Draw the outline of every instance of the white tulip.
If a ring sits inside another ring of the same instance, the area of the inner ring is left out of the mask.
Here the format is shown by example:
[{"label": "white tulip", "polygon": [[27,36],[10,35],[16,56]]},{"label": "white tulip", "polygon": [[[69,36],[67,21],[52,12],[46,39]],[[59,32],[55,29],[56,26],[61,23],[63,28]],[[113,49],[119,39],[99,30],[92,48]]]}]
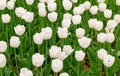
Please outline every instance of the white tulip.
[{"label": "white tulip", "polygon": [[69,74],[65,72],[63,73],[62,73],[58,76],[69,76]]},{"label": "white tulip", "polygon": [[79,39],[80,38],[84,37],[85,33],[85,30],[83,28],[79,28],[77,29],[76,30],[76,35]]},{"label": "white tulip", "polygon": [[75,50],[73,49],[72,49],[71,45],[64,45],[63,49],[63,53],[64,52],[68,55],[69,55]]},{"label": "white tulip", "polygon": [[62,22],[62,27],[69,28],[71,24],[71,20],[69,19],[63,19]]},{"label": "white tulip", "polygon": [[48,18],[50,22],[56,22],[57,21],[58,13],[54,12],[50,12],[52,13],[48,13]]},{"label": "white tulip", "polygon": [[51,3],[57,1],[55,0],[46,0],[47,3]]},{"label": "white tulip", "polygon": [[78,61],[83,61],[83,60],[85,57],[85,53],[81,50],[79,51],[75,51],[75,59]]},{"label": "white tulip", "polygon": [[15,9],[15,12],[16,16],[21,17],[25,14],[27,10],[22,7],[19,7]]},{"label": "white tulip", "polygon": [[47,1],[45,0],[38,0],[42,3],[45,3]]},{"label": "white tulip", "polygon": [[0,0],[0,10],[4,10],[6,7],[6,0]]},{"label": "white tulip", "polygon": [[86,37],[81,37],[83,38],[79,39],[78,40],[79,45],[83,48],[88,48],[91,42],[91,39]]},{"label": "white tulip", "polygon": [[64,9],[66,10],[70,10],[72,7],[72,2],[69,0],[63,0],[62,3]]},{"label": "white tulip", "polygon": [[46,6],[45,3],[43,3],[39,2],[38,5],[38,9],[40,9],[44,8],[45,10]]},{"label": "white tulip", "polygon": [[32,55],[32,63],[35,67],[39,67],[43,65],[44,61],[45,60],[44,55],[38,54],[40,53],[34,53],[36,54]]},{"label": "white tulip", "polygon": [[98,6],[94,5],[96,6],[91,6],[91,8],[89,10],[92,15],[96,15],[98,11]]},{"label": "white tulip", "polygon": [[9,0],[12,1],[15,3],[17,1],[15,0]]},{"label": "white tulip", "polygon": [[6,52],[7,48],[7,43],[4,41],[0,41],[0,52],[3,52],[1,53]]},{"label": "white tulip", "polygon": [[5,66],[7,61],[5,55],[4,54],[0,54],[0,68],[6,67]]},{"label": "white tulip", "polygon": [[51,2],[53,3],[48,3],[47,5],[48,11],[52,12],[56,10],[57,9],[57,5],[56,2]]},{"label": "white tulip", "polygon": [[88,22],[89,28],[90,28],[94,29],[97,21],[97,19],[89,19]]},{"label": "white tulip", "polygon": [[72,21],[74,25],[77,25],[81,23],[82,17],[79,15],[76,15],[72,16]]},{"label": "white tulip", "polygon": [[107,6],[105,3],[101,3],[98,5],[99,11],[104,12],[106,10]]},{"label": "white tulip", "polygon": [[107,51],[105,49],[101,49],[97,51],[98,58],[101,60],[103,60],[106,55],[107,55]]},{"label": "white tulip", "polygon": [[77,11],[81,11],[78,13],[83,14],[85,10],[84,5],[85,4],[79,4],[79,6],[77,6],[81,9]]},{"label": "white tulip", "polygon": [[33,40],[35,44],[39,45],[42,44],[43,40],[43,37],[41,33],[35,33],[34,37],[33,35]]},{"label": "white tulip", "polygon": [[47,40],[51,38],[52,36],[52,31],[51,27],[44,27],[46,28],[42,28],[41,34],[42,34],[44,40]]},{"label": "white tulip", "polygon": [[97,36],[97,41],[101,43],[104,43],[106,40],[106,33],[99,33]]},{"label": "white tulip", "polygon": [[54,59],[53,61],[52,59],[52,65],[51,63],[52,69],[55,73],[56,72],[60,72],[63,68],[63,61],[62,61],[58,59]]},{"label": "white tulip", "polygon": [[23,18],[26,22],[31,23],[34,19],[34,13],[32,12],[27,12],[22,16],[22,20]]},{"label": "white tulip", "polygon": [[116,5],[119,6],[120,6],[120,0],[116,0]]},{"label": "white tulip", "polygon": [[64,28],[58,27],[58,29],[57,33],[59,38],[67,38],[69,34],[68,31],[68,29],[63,27]]},{"label": "white tulip", "polygon": [[115,58],[114,56],[108,54],[108,55],[105,56],[103,60],[103,64],[107,67],[110,67],[114,64]]},{"label": "white tulip", "polygon": [[79,5],[81,6],[75,7],[73,9],[74,16],[75,15],[83,14],[85,9],[84,8],[83,4]]},{"label": "white tulip", "polygon": [[70,13],[66,13],[63,15],[63,19],[67,19],[71,20],[72,19],[72,15]]},{"label": "white tulip", "polygon": [[116,14],[115,16],[114,14],[114,20],[118,23],[120,23],[120,14]]},{"label": "white tulip", "polygon": [[91,3],[89,1],[85,1],[84,3],[84,7],[86,11],[87,10],[91,7]]},{"label": "white tulip", "polygon": [[34,2],[34,0],[25,0],[27,5],[32,5]]},{"label": "white tulip", "polygon": [[115,40],[115,37],[113,33],[107,33],[106,36],[106,42],[111,43]]},{"label": "white tulip", "polygon": [[33,75],[32,71],[26,68],[22,68],[21,67],[19,76],[33,76]]},{"label": "white tulip", "polygon": [[11,19],[10,15],[8,14],[2,14],[2,22],[5,23],[9,23]]},{"label": "white tulip", "polygon": [[12,36],[10,39],[10,46],[14,48],[15,48],[19,47],[20,43],[20,41],[19,37],[16,36]]},{"label": "white tulip", "polygon": [[97,0],[98,3],[104,3],[105,0]]},{"label": "white tulip", "polygon": [[101,21],[96,21],[95,28],[97,31],[101,31],[103,27],[103,22]]},{"label": "white tulip", "polygon": [[79,1],[77,0],[71,0],[71,2],[76,3]]},{"label": "white tulip", "polygon": [[14,9],[14,4],[16,4],[12,1],[8,1],[7,4],[7,8],[10,10]]},{"label": "white tulip", "polygon": [[65,52],[61,52],[59,56],[58,55],[58,59],[59,59],[63,61],[64,59],[68,57],[68,54],[67,56]]},{"label": "white tulip", "polygon": [[54,46],[51,46],[50,50],[49,48],[49,56],[52,58],[58,58],[61,52],[61,47]]},{"label": "white tulip", "polygon": [[117,25],[118,23],[116,21],[112,20],[108,20],[107,24],[107,28],[110,30],[114,29]]},{"label": "white tulip", "polygon": [[104,12],[104,17],[106,18],[110,18],[112,15],[112,10],[106,9]]},{"label": "white tulip", "polygon": [[23,35],[25,31],[25,26],[21,25],[18,25],[15,27],[14,28],[15,33],[19,36]]},{"label": "white tulip", "polygon": [[40,17],[45,17],[47,14],[47,12],[45,8],[42,8],[38,10],[38,13]]}]

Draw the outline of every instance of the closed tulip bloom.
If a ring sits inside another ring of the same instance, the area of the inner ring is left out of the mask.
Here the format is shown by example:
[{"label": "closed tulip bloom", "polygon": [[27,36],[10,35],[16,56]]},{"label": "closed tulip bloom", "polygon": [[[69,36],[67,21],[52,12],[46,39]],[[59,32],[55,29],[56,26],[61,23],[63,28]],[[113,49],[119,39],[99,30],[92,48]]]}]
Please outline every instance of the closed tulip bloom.
[{"label": "closed tulip bloom", "polygon": [[43,65],[44,61],[45,58],[43,57],[45,56],[38,53],[35,53],[32,57],[32,63],[35,67],[39,67]]},{"label": "closed tulip bloom", "polygon": [[32,71],[27,68],[22,68],[21,67],[19,76],[33,76],[33,75]]},{"label": "closed tulip bloom", "polygon": [[51,38],[52,36],[52,31],[51,27],[44,27],[46,28],[42,28],[41,34],[42,34],[44,40],[47,40]]},{"label": "closed tulip bloom", "polygon": [[45,3],[43,3],[39,2],[38,5],[38,9],[40,9],[44,8],[45,10],[46,6]]},{"label": "closed tulip bloom", "polygon": [[63,68],[63,61],[62,61],[59,59],[55,59],[53,60],[52,61],[52,65],[51,63],[52,69],[53,71],[57,73],[58,72],[60,72]]},{"label": "closed tulip bloom", "polygon": [[58,76],[69,76],[69,74],[65,72],[63,73],[62,73]]},{"label": "closed tulip bloom", "polygon": [[71,2],[76,3],[79,1],[77,0],[71,0]]},{"label": "closed tulip bloom", "polygon": [[2,14],[2,22],[5,23],[9,23],[11,19],[10,15],[8,14]]},{"label": "closed tulip bloom", "polygon": [[114,34],[112,33],[107,33],[106,36],[106,42],[110,43],[114,42],[115,38]]},{"label": "closed tulip bloom", "polygon": [[27,5],[32,5],[34,2],[34,0],[25,0]]},{"label": "closed tulip bloom", "polygon": [[118,23],[120,23],[120,14],[116,14],[115,16],[114,14],[114,20]]},{"label": "closed tulip bloom", "polygon": [[22,16],[22,20],[23,18],[26,22],[31,23],[34,19],[34,13],[32,12],[27,12]]},{"label": "closed tulip bloom", "polygon": [[57,33],[59,38],[67,38],[69,34],[68,31],[68,29],[63,27],[64,28],[58,27],[58,29]]},{"label": "closed tulip bloom", "polygon": [[0,10],[4,10],[6,7],[6,0],[0,0]]},{"label": "closed tulip bloom", "polygon": [[79,7],[81,11],[80,10],[80,14],[83,14],[85,10],[84,5],[85,4],[79,4],[79,6],[77,7]]},{"label": "closed tulip bloom", "polygon": [[45,17],[47,14],[47,12],[45,8],[42,8],[38,10],[38,13],[40,17]]},{"label": "closed tulip bloom", "polygon": [[88,22],[89,28],[90,28],[94,29],[97,21],[97,19],[89,19]]},{"label": "closed tulip bloom", "polygon": [[48,11],[52,12],[56,10],[57,9],[57,5],[56,2],[51,2],[53,3],[48,3],[47,5]]},{"label": "closed tulip bloom", "polygon": [[72,15],[70,13],[66,13],[63,15],[63,19],[67,19],[71,20],[72,19]]},{"label": "closed tulip bloom", "polygon": [[12,36],[10,39],[10,46],[14,48],[15,48],[19,47],[20,43],[20,41],[19,37],[16,36]]},{"label": "closed tulip bloom", "polygon": [[83,48],[88,48],[91,42],[91,39],[86,37],[81,37],[83,38],[79,39],[78,40],[79,45]]},{"label": "closed tulip bloom", "polygon": [[58,58],[61,52],[61,47],[54,46],[51,46],[50,50],[49,48],[49,56],[52,58]]},{"label": "closed tulip bloom", "polygon": [[105,0],[97,0],[98,3],[104,3]]},{"label": "closed tulip bloom", "polygon": [[74,25],[77,25],[81,23],[82,17],[79,15],[76,15],[72,16],[72,21]]},{"label": "closed tulip bloom", "polygon": [[41,33],[35,33],[33,37],[33,39],[34,43],[38,45],[42,44],[43,40],[43,37]]},{"label": "closed tulip bloom", "polygon": [[99,59],[102,60],[103,60],[106,55],[107,55],[107,51],[105,49],[102,49],[98,50],[97,54]]},{"label": "closed tulip bloom", "polygon": [[120,6],[120,0],[116,0],[116,5],[119,6]]},{"label": "closed tulip bloom", "polygon": [[63,61],[64,59],[68,57],[68,54],[67,56],[65,52],[61,52],[59,56],[58,55],[58,59],[59,59]]},{"label": "closed tulip bloom", "polygon": [[75,51],[75,59],[78,61],[83,61],[83,60],[85,57],[85,53],[81,50],[79,51]]},{"label": "closed tulip bloom", "polygon": [[79,39],[80,38],[84,37],[85,33],[85,30],[83,28],[79,28],[77,29],[76,30],[76,35]]},{"label": "closed tulip bloom", "polygon": [[69,0],[63,0],[62,3],[64,9],[68,11],[69,10],[72,8],[72,2]]},{"label": "closed tulip bloom", "polygon": [[69,28],[71,24],[71,20],[69,19],[63,19],[62,22],[62,27]]},{"label": "closed tulip bloom", "polygon": [[18,25],[15,27],[14,28],[15,33],[19,36],[23,35],[25,31],[25,26],[21,25]]},{"label": "closed tulip bloom", "polygon": [[103,22],[101,21],[96,21],[95,29],[98,31],[101,31],[103,27]]},{"label": "closed tulip bloom", "polygon": [[112,10],[106,9],[104,12],[104,17],[106,18],[110,18],[112,15]]},{"label": "closed tulip bloom", "polygon": [[110,30],[115,28],[116,27],[118,23],[114,20],[108,20],[107,24],[107,28]]},{"label": "closed tulip bloom", "polygon": [[4,54],[0,54],[0,68],[6,67],[5,66],[7,61],[5,55]]},{"label": "closed tulip bloom", "polygon": [[107,6],[105,3],[101,3],[98,5],[99,11],[104,12],[106,10]]},{"label": "closed tulip bloom", "polygon": [[103,60],[103,64],[107,67],[111,67],[114,63],[115,61],[115,57],[111,55],[109,55],[109,54],[105,56]]},{"label": "closed tulip bloom", "polygon": [[74,50],[75,49],[72,49],[71,45],[64,45],[63,50],[64,53],[65,51],[66,55],[70,55]]},{"label": "closed tulip bloom", "polygon": [[4,41],[0,41],[0,52],[3,52],[1,53],[6,52],[7,48],[7,43]]},{"label": "closed tulip bloom", "polygon": [[48,18],[50,22],[56,22],[57,21],[58,13],[54,12],[50,12],[52,13],[48,13]]},{"label": "closed tulip bloom", "polygon": [[101,43],[104,43],[106,40],[106,33],[99,33],[97,36],[97,41]]},{"label": "closed tulip bloom", "polygon": [[83,14],[85,9],[84,10],[84,5],[82,3],[80,6],[76,7],[73,8],[73,12],[75,16],[76,15]]},{"label": "closed tulip bloom", "polygon": [[21,17],[25,14],[27,10],[22,7],[19,7],[15,9],[15,12],[16,16]]},{"label": "closed tulip bloom", "polygon": [[7,8],[10,10],[14,9],[14,4],[16,3],[12,1],[8,1],[7,4]]},{"label": "closed tulip bloom", "polygon": [[57,0],[46,0],[47,3],[52,3],[56,1]]},{"label": "closed tulip bloom", "polygon": [[91,3],[89,1],[85,1],[84,3],[84,7],[86,11],[87,10],[91,7]]},{"label": "closed tulip bloom", "polygon": [[47,1],[45,0],[38,0],[42,3],[45,3]]},{"label": "closed tulip bloom", "polygon": [[92,15],[96,15],[98,11],[98,7],[96,6],[91,6],[91,8],[89,10]]}]

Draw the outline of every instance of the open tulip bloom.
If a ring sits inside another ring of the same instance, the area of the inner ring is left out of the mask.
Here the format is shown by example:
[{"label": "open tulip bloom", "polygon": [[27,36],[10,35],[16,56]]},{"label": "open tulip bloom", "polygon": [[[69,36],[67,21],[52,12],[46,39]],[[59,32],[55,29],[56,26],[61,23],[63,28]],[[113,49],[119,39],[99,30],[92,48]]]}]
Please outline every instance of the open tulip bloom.
[{"label": "open tulip bloom", "polygon": [[0,76],[120,76],[120,19],[120,0],[0,0]]}]

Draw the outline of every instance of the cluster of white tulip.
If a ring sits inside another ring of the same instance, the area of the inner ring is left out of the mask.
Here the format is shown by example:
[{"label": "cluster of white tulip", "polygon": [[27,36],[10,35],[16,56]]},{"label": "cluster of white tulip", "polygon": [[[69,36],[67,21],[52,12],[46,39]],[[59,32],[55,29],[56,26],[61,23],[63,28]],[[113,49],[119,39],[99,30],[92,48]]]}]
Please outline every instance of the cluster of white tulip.
[{"label": "cluster of white tulip", "polygon": [[10,1],[4,0],[0,0],[0,10],[4,10],[6,7],[10,10],[14,9],[14,7],[16,0],[8,0]]},{"label": "cluster of white tulip", "polygon": [[15,12],[16,16],[20,17],[20,18],[25,20],[26,22],[31,23],[34,19],[34,13],[29,11],[28,11],[22,7],[17,7],[15,10]]},{"label": "cluster of white tulip", "polygon": [[45,27],[44,29],[43,27],[40,33],[35,33],[33,37],[33,39],[34,43],[38,45],[42,44],[43,40],[47,40],[51,38],[52,36],[52,31],[51,27]]},{"label": "cluster of white tulip", "polygon": [[55,72],[60,72],[62,70],[63,66],[63,60],[66,58],[72,53],[74,49],[71,49],[73,48],[69,45],[64,45],[63,49],[60,48],[62,47],[55,46],[51,46],[51,48],[49,50],[49,55],[51,58],[55,58],[52,60],[52,65],[51,63],[52,67],[52,70]]},{"label": "cluster of white tulip", "polygon": [[89,19],[88,22],[89,28],[96,29],[94,30],[101,31],[103,27],[103,22],[102,21],[98,21],[95,17],[95,19]]},{"label": "cluster of white tulip", "polygon": [[27,68],[22,68],[21,67],[19,76],[33,76],[33,75],[32,71]]},{"label": "cluster of white tulip", "polygon": [[114,64],[115,58],[115,57],[107,53],[108,52],[104,49],[99,49],[101,50],[98,50],[97,54],[99,59],[103,61],[103,63],[106,67],[110,67]]},{"label": "cluster of white tulip", "polygon": [[7,61],[5,55],[3,54],[1,54],[2,53],[6,52],[7,48],[7,43],[6,42],[2,40],[3,41],[0,41],[0,69],[1,68],[5,67]]}]

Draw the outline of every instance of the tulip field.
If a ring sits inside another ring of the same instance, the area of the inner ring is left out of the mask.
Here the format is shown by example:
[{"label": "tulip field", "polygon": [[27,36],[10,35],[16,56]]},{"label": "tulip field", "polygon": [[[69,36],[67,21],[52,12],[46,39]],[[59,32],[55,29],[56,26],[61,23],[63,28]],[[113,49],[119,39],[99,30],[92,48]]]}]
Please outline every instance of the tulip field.
[{"label": "tulip field", "polygon": [[0,76],[120,76],[120,0],[0,0]]}]

